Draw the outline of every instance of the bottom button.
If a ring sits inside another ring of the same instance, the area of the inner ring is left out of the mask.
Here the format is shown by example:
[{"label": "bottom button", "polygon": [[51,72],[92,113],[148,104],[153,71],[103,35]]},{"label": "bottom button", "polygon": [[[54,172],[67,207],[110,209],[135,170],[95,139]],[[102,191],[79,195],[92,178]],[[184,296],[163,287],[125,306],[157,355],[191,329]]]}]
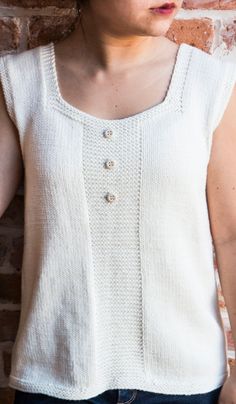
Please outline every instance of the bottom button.
[{"label": "bottom button", "polygon": [[112,202],[116,200],[116,195],[115,195],[112,193],[108,192],[105,197],[108,202]]}]

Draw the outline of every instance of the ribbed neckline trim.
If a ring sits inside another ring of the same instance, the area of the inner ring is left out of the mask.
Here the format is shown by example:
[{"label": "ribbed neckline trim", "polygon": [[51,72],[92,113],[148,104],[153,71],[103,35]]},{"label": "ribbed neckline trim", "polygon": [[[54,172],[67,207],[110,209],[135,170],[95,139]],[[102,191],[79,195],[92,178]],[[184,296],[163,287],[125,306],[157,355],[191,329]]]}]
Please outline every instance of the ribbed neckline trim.
[{"label": "ribbed neckline trim", "polygon": [[186,43],[182,43],[180,44],[176,55],[175,64],[173,68],[171,77],[165,98],[162,102],[151,107],[143,111],[127,117],[115,119],[107,119],[95,116],[79,109],[71,104],[63,98],[60,89],[58,79],[56,64],[55,50],[53,40],[49,43],[39,47],[41,57],[43,62],[42,64],[43,72],[46,76],[46,82],[48,93],[51,103],[51,105],[58,109],[63,113],[77,120],[83,120],[91,122],[106,124],[111,124],[136,122],[140,122],[153,117],[173,107],[177,108],[181,108],[181,101],[182,91],[179,90],[184,84],[184,80],[188,63],[188,58],[185,59],[185,56],[190,54],[189,50],[194,48]]}]

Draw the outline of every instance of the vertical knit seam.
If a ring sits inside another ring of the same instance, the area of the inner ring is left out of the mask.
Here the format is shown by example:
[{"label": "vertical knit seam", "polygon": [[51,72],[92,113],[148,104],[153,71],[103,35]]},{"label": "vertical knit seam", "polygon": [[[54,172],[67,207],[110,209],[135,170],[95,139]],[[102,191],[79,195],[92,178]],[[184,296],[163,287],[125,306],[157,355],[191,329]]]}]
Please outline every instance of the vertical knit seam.
[{"label": "vertical knit seam", "polygon": [[[93,299],[93,312],[94,328],[91,327],[90,332],[92,332],[92,337],[91,339],[95,345],[97,341],[96,337],[98,334],[96,330],[96,327],[98,319],[96,313],[97,304],[96,299],[95,277],[95,273],[94,269],[95,267],[93,257],[94,259],[93,250],[93,241],[91,235],[91,230],[92,228],[89,207],[87,204],[89,192],[88,193],[87,185],[85,179],[85,173],[86,169],[85,162],[83,155],[84,149],[84,125],[82,131],[81,151],[82,173],[82,185],[84,189],[84,196],[86,205],[88,221],[88,227],[89,235],[91,238],[89,242],[92,253],[91,254],[91,260],[90,282],[92,282],[93,294],[94,292]],[[93,360],[95,363],[95,368],[94,373],[97,369],[97,353],[96,346],[91,347],[93,354]],[[90,378],[91,374],[86,371],[86,375],[87,385],[80,391],[85,391],[88,389],[91,382]]]},{"label": "vertical knit seam", "polygon": [[143,183],[143,178],[142,174],[143,170],[143,127],[140,127],[140,153],[139,160],[140,158],[139,171],[139,192],[138,196],[139,204],[138,218],[139,246],[139,251],[140,273],[141,295],[142,327],[142,362],[143,360],[142,366],[144,374],[146,374],[146,365],[144,341],[144,337],[146,334],[145,322],[144,311],[144,297],[143,284],[144,280],[143,267],[143,263],[141,251],[141,246],[143,245],[142,234],[140,230],[141,222],[140,224],[141,218],[141,199],[142,195],[141,191]]},{"label": "vertical knit seam", "polygon": [[43,61],[44,55],[41,51],[41,47],[42,48],[40,45],[39,50],[39,64],[40,76],[42,80],[42,85],[43,89],[41,95],[42,93],[42,105],[44,109],[47,109],[48,105],[48,104],[47,100],[50,99],[51,95],[48,86],[48,82],[47,75],[43,74],[44,72],[44,67],[46,63],[46,62],[44,59]]},{"label": "vertical knit seam", "polygon": [[[83,152],[83,147],[84,131],[84,127],[81,129],[83,130],[82,134],[81,147],[81,155],[82,173],[82,177],[83,183],[82,185],[85,191],[84,171],[85,169],[84,165]],[[84,369],[86,383],[87,384],[82,387],[81,385],[80,387],[81,391],[86,391],[89,387],[90,382],[89,377],[88,368]],[[88,223],[88,228],[89,234],[91,233],[90,226],[90,220],[89,211],[87,208],[87,214],[89,225]],[[87,204],[87,198],[85,194],[85,201]],[[91,273],[90,275],[90,283],[91,281]],[[91,350],[91,345],[90,348]],[[51,65],[52,67],[52,64]],[[91,332],[91,329],[90,330]]]},{"label": "vertical knit seam", "polygon": [[187,80],[188,74],[192,59],[194,50],[196,48],[192,47],[190,54],[187,60],[187,65],[185,69],[184,78],[184,79],[183,83],[180,83],[182,87],[181,88],[180,105],[180,109],[182,113],[184,112],[183,101],[183,96]]}]

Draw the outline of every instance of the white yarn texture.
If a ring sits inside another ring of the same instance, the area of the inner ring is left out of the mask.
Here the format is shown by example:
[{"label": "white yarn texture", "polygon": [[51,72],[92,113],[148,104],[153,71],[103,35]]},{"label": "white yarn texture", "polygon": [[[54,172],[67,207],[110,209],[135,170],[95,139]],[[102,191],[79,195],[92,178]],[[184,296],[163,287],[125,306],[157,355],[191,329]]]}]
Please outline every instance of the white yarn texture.
[{"label": "white yarn texture", "polygon": [[[54,42],[16,54],[9,54],[0,56],[0,76],[8,111],[18,130],[25,170],[25,203],[24,248],[22,267],[22,294],[20,322],[13,348],[9,386],[20,390],[48,395],[70,400],[88,399],[110,389],[137,389],[166,394],[188,394],[205,393],[222,385],[228,373],[226,338],[220,314],[213,258],[213,247],[205,191],[208,165],[214,130],[220,121],[234,87],[236,75],[235,64],[218,59],[195,47],[185,43],[180,45],[168,90],[163,101],[146,110],[126,118],[109,120],[96,117],[80,110],[67,102],[60,93],[56,68]],[[104,165],[107,160],[113,160],[110,170]],[[110,202],[106,198],[107,192],[115,196]],[[110,130],[111,136],[104,136],[104,130]]]}]

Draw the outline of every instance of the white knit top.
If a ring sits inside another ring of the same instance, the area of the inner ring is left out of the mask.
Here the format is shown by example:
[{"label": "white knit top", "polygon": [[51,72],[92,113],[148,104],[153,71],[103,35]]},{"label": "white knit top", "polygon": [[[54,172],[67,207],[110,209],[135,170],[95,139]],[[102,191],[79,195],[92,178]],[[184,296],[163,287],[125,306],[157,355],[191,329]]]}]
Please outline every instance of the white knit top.
[{"label": "white knit top", "polygon": [[229,61],[223,61],[185,42],[180,45],[167,94],[162,102],[146,110],[123,119],[102,119],[80,110],[65,100],[60,93],[56,68],[54,42],[16,54],[2,55],[0,59],[0,74],[8,111],[18,129],[25,170],[25,209],[24,250],[22,268],[22,296],[20,322],[13,348],[9,386],[24,391],[47,394],[62,399],[75,400],[91,398],[109,389],[137,389],[166,394],[188,394],[205,393],[222,385],[228,373],[226,338],[218,305],[216,280],[213,259],[213,245],[210,230],[205,190],[207,169],[213,133],[223,114],[236,80],[235,65]]}]

